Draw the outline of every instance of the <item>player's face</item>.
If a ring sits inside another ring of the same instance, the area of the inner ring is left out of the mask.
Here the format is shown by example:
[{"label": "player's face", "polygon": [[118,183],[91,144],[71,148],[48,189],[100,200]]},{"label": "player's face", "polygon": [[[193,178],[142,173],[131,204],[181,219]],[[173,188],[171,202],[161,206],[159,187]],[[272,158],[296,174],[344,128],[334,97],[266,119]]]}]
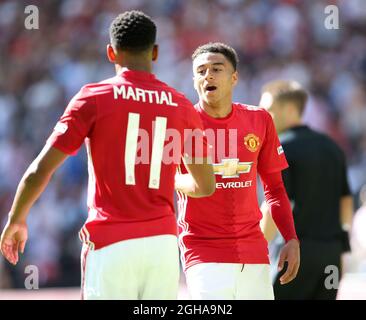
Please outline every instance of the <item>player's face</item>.
[{"label": "player's face", "polygon": [[279,133],[283,131],[285,129],[286,125],[286,110],[281,104],[274,102],[273,97],[269,92],[264,92],[261,97],[259,104],[259,106],[267,110],[271,115],[277,132]]},{"label": "player's face", "polygon": [[203,53],[195,58],[193,62],[194,86],[201,100],[202,100],[208,104],[215,104],[221,102],[226,99],[230,103],[231,103],[233,88],[237,82],[237,74],[232,65],[224,55],[220,53]]}]

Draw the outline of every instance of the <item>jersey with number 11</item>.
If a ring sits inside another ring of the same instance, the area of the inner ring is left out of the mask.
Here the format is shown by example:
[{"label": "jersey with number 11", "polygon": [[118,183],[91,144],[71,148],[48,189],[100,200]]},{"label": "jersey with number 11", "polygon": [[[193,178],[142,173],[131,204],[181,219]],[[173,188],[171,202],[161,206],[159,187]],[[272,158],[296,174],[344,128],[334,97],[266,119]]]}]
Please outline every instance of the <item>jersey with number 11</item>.
[{"label": "jersey with number 11", "polygon": [[[56,126],[48,141],[54,147],[68,154],[75,154],[84,141],[87,147],[89,180],[88,187],[88,219],[79,233],[81,240],[95,249],[123,240],[165,234],[178,234],[173,203],[174,177],[178,163],[189,135],[184,133],[195,129],[202,133],[202,123],[190,102],[181,94],[157,79],[151,73],[124,69],[119,75],[96,84],[85,85],[71,101]],[[206,140],[203,135],[198,135],[196,130],[195,143],[199,138],[203,147],[199,156],[207,156]],[[194,156],[194,148],[188,148],[188,155]]]}]

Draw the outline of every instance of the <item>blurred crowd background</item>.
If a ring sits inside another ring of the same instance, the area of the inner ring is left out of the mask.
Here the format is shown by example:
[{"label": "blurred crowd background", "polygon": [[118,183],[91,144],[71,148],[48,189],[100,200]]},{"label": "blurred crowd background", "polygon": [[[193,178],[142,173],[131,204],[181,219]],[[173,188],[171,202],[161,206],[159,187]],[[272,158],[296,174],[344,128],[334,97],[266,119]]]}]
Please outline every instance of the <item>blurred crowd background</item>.
[{"label": "blurred crowd background", "polygon": [[[335,139],[347,154],[349,179],[355,199],[355,211],[359,210],[357,231],[352,239],[353,249],[360,258],[351,268],[366,272],[365,252],[366,240],[362,228],[365,224],[365,207],[360,209],[359,193],[366,180],[366,4],[364,0],[312,1],[290,0],[269,0],[265,1],[241,0],[81,0],[13,1],[0,1],[0,219],[3,226],[19,181],[26,168],[41,149],[71,97],[86,83],[97,82],[114,75],[114,69],[105,56],[109,24],[116,15],[125,10],[140,9],[149,14],[158,24],[158,43],[160,47],[160,59],[154,66],[154,71],[160,79],[184,92],[193,103],[197,100],[192,84],[191,54],[197,46],[210,41],[221,41],[233,46],[238,51],[240,80],[234,96],[235,101],[258,105],[261,86],[267,81],[278,78],[298,80],[311,94],[305,116],[306,122],[312,127],[327,133]],[[71,157],[55,175],[45,193],[33,208],[29,218],[29,239],[24,256],[14,269],[0,257],[0,288],[24,288],[25,265],[36,265],[39,269],[40,287],[61,286],[80,286],[80,244],[77,234],[87,215],[86,200],[87,166],[85,150],[80,150],[77,156]],[[24,25],[25,16],[24,9],[28,4],[37,5],[40,15],[39,30],[27,30]],[[325,7],[332,4],[339,8],[339,29],[326,30],[324,23],[326,18]]]}]

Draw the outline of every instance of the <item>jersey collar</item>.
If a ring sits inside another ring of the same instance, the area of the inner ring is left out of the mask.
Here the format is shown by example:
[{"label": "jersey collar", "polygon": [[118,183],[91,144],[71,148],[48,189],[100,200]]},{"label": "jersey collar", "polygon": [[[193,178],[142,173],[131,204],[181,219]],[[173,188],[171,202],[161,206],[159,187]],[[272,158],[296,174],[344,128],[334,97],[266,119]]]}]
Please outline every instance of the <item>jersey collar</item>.
[{"label": "jersey collar", "polygon": [[122,76],[126,78],[145,79],[152,79],[150,80],[156,79],[154,74],[151,73],[146,71],[136,70],[132,70],[125,67],[123,67],[119,73],[118,72],[117,76]]},{"label": "jersey collar", "polygon": [[199,101],[196,105],[199,112],[202,116],[212,122],[221,123],[226,123],[232,120],[235,114],[236,110],[236,106],[233,102],[232,105],[232,111],[226,117],[222,118],[216,118],[209,115],[203,108],[200,103]]}]

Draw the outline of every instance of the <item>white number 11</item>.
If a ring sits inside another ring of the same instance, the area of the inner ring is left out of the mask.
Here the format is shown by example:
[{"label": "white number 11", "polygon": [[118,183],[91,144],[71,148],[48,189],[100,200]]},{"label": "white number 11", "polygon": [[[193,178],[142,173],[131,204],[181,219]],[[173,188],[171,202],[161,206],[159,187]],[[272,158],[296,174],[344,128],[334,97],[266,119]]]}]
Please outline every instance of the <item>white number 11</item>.
[{"label": "white number 11", "polygon": [[[162,165],[163,151],[166,131],[167,123],[167,118],[163,117],[155,117],[155,124],[153,142],[150,166],[149,184],[149,188],[154,189],[159,189],[160,183],[161,163]],[[125,181],[126,185],[135,185],[135,164],[137,149],[138,134],[139,130],[140,114],[136,113],[129,113],[125,149]]]}]

